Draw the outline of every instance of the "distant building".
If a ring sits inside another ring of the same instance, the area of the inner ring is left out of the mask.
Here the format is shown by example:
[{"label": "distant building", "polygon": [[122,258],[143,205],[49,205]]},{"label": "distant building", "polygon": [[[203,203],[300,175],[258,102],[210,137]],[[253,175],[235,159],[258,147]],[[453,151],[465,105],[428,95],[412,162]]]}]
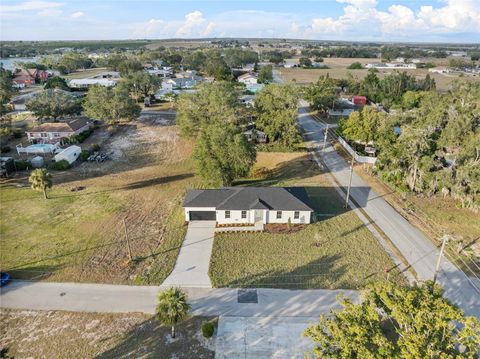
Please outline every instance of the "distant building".
[{"label": "distant building", "polygon": [[18,88],[23,88],[34,84],[38,81],[46,81],[50,74],[46,71],[35,69],[24,69],[20,71],[15,73],[14,72],[14,77],[12,81],[13,83],[13,87]]},{"label": "distant building", "polygon": [[268,142],[267,141],[267,135],[262,131],[255,129],[252,129],[242,132],[249,142],[264,143]]},{"label": "distant building", "polygon": [[257,84],[258,82],[258,77],[257,73],[253,72],[249,72],[239,76],[237,79],[237,81],[246,85],[250,85]]},{"label": "distant building", "polygon": [[69,87],[79,89],[86,89],[90,87],[95,85],[107,87],[112,87],[116,85],[116,81],[110,79],[104,78],[86,78],[82,79],[73,79],[68,82]]}]

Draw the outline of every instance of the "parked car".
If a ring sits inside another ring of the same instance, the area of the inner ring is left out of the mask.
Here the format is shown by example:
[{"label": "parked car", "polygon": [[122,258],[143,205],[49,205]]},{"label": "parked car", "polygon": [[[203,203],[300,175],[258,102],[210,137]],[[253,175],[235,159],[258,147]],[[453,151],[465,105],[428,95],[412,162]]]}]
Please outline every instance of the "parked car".
[{"label": "parked car", "polygon": [[6,285],[11,281],[11,277],[10,274],[4,272],[0,272],[0,287],[2,287]]}]

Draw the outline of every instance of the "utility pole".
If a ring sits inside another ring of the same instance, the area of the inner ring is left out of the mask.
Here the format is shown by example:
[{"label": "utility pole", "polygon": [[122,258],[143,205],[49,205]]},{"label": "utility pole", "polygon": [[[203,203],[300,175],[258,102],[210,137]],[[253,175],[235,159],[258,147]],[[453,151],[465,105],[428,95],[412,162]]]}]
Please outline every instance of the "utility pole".
[{"label": "utility pole", "polygon": [[443,235],[443,240],[440,251],[438,256],[433,279],[433,284],[435,284],[437,279],[438,273],[440,268],[441,260],[442,259],[446,243],[447,243],[449,237],[447,235]]},{"label": "utility pole", "polygon": [[329,126],[328,123],[325,129],[324,138],[323,149],[322,149],[324,152],[326,145],[327,138],[328,134]]},{"label": "utility pole", "polygon": [[350,168],[350,172],[349,183],[347,190],[347,193],[345,205],[345,208],[348,208],[349,199],[350,195],[352,178],[353,174],[353,168],[355,159],[353,154],[352,156],[351,164]]},{"label": "utility pole", "polygon": [[128,235],[126,224],[126,222],[124,218],[123,220],[123,224],[125,237],[127,246],[128,256],[130,261],[132,261],[132,256],[130,244],[129,240]]}]

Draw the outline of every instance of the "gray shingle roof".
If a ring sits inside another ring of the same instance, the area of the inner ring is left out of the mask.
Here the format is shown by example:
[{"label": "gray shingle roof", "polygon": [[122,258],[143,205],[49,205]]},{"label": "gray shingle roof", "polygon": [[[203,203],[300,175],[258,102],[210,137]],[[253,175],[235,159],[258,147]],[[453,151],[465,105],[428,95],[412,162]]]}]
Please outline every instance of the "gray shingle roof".
[{"label": "gray shingle roof", "polygon": [[304,187],[227,187],[229,188],[198,190],[188,190],[183,205],[185,207],[214,207],[218,210],[239,210],[258,209],[281,210],[294,210],[313,211],[309,204],[309,199]]}]

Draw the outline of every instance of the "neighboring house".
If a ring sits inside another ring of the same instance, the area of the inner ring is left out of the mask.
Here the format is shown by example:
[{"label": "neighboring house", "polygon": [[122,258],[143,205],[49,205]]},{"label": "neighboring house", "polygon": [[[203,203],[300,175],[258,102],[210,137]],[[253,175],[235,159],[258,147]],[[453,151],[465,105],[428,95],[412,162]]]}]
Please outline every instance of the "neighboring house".
[{"label": "neighboring house", "polygon": [[151,75],[152,75],[164,78],[171,76],[173,74],[173,70],[172,67],[166,67],[158,68],[154,67],[156,68],[146,69],[146,71]]},{"label": "neighboring house", "polygon": [[311,223],[313,216],[313,210],[309,205],[309,199],[304,187],[228,187],[219,189],[195,189],[187,191],[183,205],[185,212],[185,221],[215,221],[219,224],[264,223],[262,224],[273,223]]},{"label": "neighboring house", "polygon": [[38,81],[46,81],[50,74],[46,71],[34,69],[24,69],[20,71],[15,73],[14,72],[14,77],[12,81],[13,83],[13,87],[18,88],[23,88],[34,84]]},{"label": "neighboring house", "polygon": [[80,117],[64,122],[45,123],[35,127],[27,131],[26,132],[28,140],[32,141],[35,140],[39,143],[48,144],[56,143],[63,139],[68,138],[74,135],[77,135],[88,130],[92,127],[92,122],[84,117]]},{"label": "neighboring house", "polygon": [[257,84],[258,82],[258,75],[254,72],[249,72],[242,75],[240,75],[237,79],[237,81],[246,85],[250,85]]},{"label": "neighboring house", "polygon": [[267,136],[265,133],[265,132],[255,129],[250,129],[248,130],[243,132],[248,141],[252,142],[261,143],[266,143],[267,141]]},{"label": "neighboring house", "polygon": [[116,81],[110,79],[104,78],[85,78],[83,79],[73,79],[68,82],[68,86],[72,88],[81,89],[85,89],[95,85],[103,86],[108,87],[112,87],[116,85]]},{"label": "neighboring house", "polygon": [[170,78],[163,81],[162,82],[162,90],[171,92],[175,89],[190,89],[196,86],[198,82],[197,79],[193,78]]}]

